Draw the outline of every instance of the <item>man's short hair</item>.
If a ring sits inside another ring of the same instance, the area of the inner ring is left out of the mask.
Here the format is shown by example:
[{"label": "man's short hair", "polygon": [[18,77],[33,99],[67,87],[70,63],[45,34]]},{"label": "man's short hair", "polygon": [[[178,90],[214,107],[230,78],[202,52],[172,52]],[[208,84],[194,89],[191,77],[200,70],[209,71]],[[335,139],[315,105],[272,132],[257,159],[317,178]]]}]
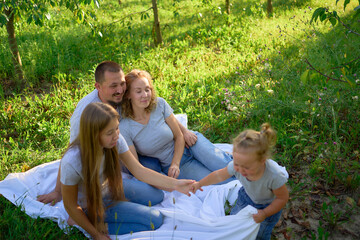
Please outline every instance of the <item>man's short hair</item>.
[{"label": "man's short hair", "polygon": [[119,64],[115,62],[111,61],[103,61],[96,67],[95,74],[95,81],[99,83],[105,82],[104,81],[104,76],[106,71],[112,72],[115,73],[119,72],[123,74],[123,70]]}]

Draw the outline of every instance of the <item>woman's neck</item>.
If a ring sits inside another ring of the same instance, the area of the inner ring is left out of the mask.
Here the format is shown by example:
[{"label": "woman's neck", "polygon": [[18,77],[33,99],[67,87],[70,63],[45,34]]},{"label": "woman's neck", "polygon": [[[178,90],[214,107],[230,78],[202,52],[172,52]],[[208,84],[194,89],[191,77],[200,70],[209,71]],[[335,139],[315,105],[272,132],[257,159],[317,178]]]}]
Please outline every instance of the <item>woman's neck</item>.
[{"label": "woman's neck", "polygon": [[150,113],[146,112],[144,108],[134,108],[133,106],[134,118],[133,120],[139,123],[143,124],[147,124],[149,119]]}]

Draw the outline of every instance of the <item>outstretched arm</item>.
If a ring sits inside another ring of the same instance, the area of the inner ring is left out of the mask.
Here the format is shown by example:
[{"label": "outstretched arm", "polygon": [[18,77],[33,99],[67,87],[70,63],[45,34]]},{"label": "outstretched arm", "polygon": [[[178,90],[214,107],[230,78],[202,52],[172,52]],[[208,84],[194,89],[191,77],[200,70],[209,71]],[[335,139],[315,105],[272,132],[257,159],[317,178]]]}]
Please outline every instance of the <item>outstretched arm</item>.
[{"label": "outstretched arm", "polygon": [[193,183],[196,181],[192,180],[178,180],[164,175],[147,168],[141,165],[135,158],[130,151],[126,151],[125,153],[119,154],[121,159],[126,166],[135,177],[139,180],[147,183],[151,185],[158,186],[162,188],[169,189],[173,189],[190,196],[190,193],[189,193]]},{"label": "outstretched arm", "polygon": [[218,183],[224,181],[232,176],[227,172],[227,167],[224,168],[220,169],[213,172],[208,175],[199,181],[194,184],[192,190],[191,190],[194,194],[199,188],[202,192],[202,186],[206,186]]},{"label": "outstretched arm", "polygon": [[61,201],[62,197],[61,190],[61,185],[60,180],[61,168],[59,164],[59,167],[56,184],[54,191],[47,194],[45,194],[37,196],[37,200],[46,204],[51,203],[52,206],[56,204],[57,202]]},{"label": "outstretched arm", "polygon": [[264,209],[260,210],[258,210],[258,213],[253,215],[254,220],[257,224],[263,221],[268,217],[273,215],[278,212],[285,206],[288,201],[289,197],[289,193],[287,188],[285,184],[284,185],[277,189],[273,190],[273,194],[274,193],[276,197],[272,203]]}]

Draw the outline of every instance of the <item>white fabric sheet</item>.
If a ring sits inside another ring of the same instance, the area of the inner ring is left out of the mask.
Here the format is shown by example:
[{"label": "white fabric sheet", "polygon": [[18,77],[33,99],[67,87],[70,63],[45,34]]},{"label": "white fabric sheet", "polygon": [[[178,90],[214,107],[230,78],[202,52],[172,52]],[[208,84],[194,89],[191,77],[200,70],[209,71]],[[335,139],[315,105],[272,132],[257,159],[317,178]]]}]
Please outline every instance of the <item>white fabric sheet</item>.
[{"label": "white fabric sheet", "polygon": [[[236,180],[224,185],[218,185],[205,187],[203,192],[199,191],[190,197],[175,191],[173,192],[165,192],[165,198],[163,202],[153,207],[160,210],[165,217],[163,225],[158,230],[115,236],[110,237],[121,240],[130,239],[182,240],[183,239],[203,240],[220,239],[224,240],[241,239],[255,239],[259,226],[254,222],[251,215],[257,211],[253,207],[249,206],[233,216],[225,216],[224,209],[226,199],[232,204],[235,202],[240,185],[240,182]],[[26,172],[20,173],[10,173],[0,184],[0,194],[17,206],[22,205],[25,212],[31,217],[36,218],[38,217],[50,219],[58,223],[59,227],[63,229],[67,227],[68,214],[64,208],[62,201],[52,206],[36,201],[36,196],[51,192],[54,188],[56,184],[56,180],[60,159],[53,162],[42,164]],[[231,144],[219,144],[218,147],[231,152]]]}]

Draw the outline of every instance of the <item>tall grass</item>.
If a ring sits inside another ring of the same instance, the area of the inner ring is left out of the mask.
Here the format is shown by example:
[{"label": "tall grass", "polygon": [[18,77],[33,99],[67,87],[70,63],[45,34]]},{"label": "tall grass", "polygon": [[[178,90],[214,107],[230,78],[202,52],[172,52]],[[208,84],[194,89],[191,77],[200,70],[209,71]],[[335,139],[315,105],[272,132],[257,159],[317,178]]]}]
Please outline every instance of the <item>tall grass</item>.
[{"label": "tall grass", "polygon": [[[140,20],[140,16],[125,17],[134,12],[144,11],[150,7],[150,2],[130,0],[119,5],[118,1],[104,1],[98,12],[98,29],[104,37],[93,36],[88,28],[73,21],[70,13],[60,9],[52,9],[52,19],[43,27],[38,27],[21,22],[16,26],[20,52],[27,80],[32,87],[28,89],[10,89],[13,72],[5,28],[0,29],[0,78],[2,82],[0,94],[0,157],[0,179],[4,179],[8,173],[23,171],[40,164],[60,158],[69,141],[69,119],[78,101],[94,88],[93,71],[97,64],[105,59],[119,62],[127,73],[134,68],[147,70],[152,74],[158,95],[164,97],[178,113],[186,113],[189,118],[189,128],[203,133],[213,142],[231,142],[232,137],[245,128],[258,128],[265,121],[271,123],[278,132],[278,141],[275,159],[287,168],[290,173],[305,171],[307,177],[301,181],[291,178],[289,182],[292,196],[305,198],[309,191],[305,189],[305,183],[320,183],[331,189],[345,188],[344,193],[355,200],[359,198],[360,171],[359,156],[359,89],[357,85],[330,81],[319,75],[314,74],[309,82],[301,81],[301,75],[309,67],[303,60],[307,59],[319,70],[333,75],[346,74],[353,84],[360,76],[359,63],[343,69],[337,68],[341,63],[348,62],[360,55],[359,45],[360,39],[353,34],[345,34],[344,28],[320,23],[309,25],[313,9],[325,4],[336,10],[347,20],[352,8],[348,7],[345,13],[332,1],[274,1],[274,16],[267,19],[265,2],[246,0],[233,3],[230,17],[223,13],[224,1],[178,1],[173,7],[172,2],[159,1],[160,20],[163,31],[164,45],[154,48],[152,32],[152,19]],[[21,219],[27,219],[22,229],[14,229],[4,232],[4,238],[12,237],[21,239],[34,226],[39,227],[47,221],[30,220],[2,198],[0,205],[2,216],[10,211]],[[38,231],[54,238],[60,234],[47,222],[50,226]],[[7,223],[6,217],[0,217],[0,229],[6,229]],[[359,26],[354,24],[355,30],[360,31]]]}]

